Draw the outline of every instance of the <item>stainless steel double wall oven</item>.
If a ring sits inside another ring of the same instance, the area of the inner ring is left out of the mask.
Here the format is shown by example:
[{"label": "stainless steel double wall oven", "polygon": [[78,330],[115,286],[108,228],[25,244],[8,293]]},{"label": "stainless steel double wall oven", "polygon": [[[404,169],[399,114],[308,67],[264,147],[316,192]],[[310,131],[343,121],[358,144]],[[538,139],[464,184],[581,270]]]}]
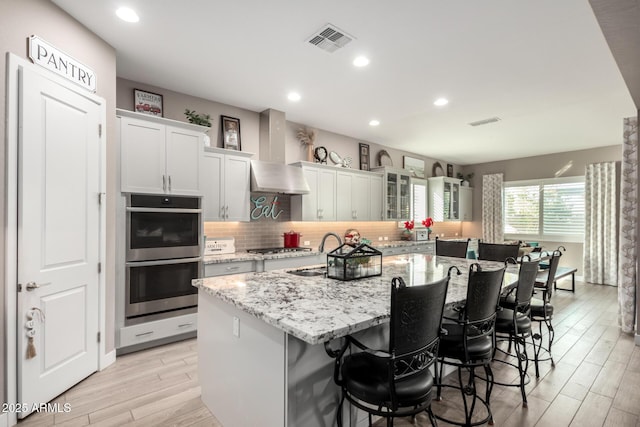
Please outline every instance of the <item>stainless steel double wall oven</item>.
[{"label": "stainless steel double wall oven", "polygon": [[126,219],[126,293],[125,324],[132,324],[196,311],[197,303],[197,289],[191,285],[192,279],[201,277],[202,267],[202,220],[201,199],[196,197],[168,196],[127,194]]}]

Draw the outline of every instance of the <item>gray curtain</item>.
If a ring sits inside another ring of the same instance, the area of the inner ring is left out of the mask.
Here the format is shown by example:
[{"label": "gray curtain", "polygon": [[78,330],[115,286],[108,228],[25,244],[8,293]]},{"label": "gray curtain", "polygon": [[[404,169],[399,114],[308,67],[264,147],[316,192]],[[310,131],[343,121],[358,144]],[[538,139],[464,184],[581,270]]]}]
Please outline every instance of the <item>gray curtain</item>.
[{"label": "gray curtain", "polygon": [[636,305],[637,251],[636,241],[637,229],[638,165],[638,148],[637,117],[624,119],[624,135],[621,176],[620,203],[619,263],[618,277],[619,285],[618,291],[619,313],[619,322],[622,332],[633,333],[635,329]]},{"label": "gray curtain", "polygon": [[603,162],[588,165],[586,169],[585,184],[585,232],[584,255],[584,280],[591,283],[612,285],[617,286],[618,257],[617,234],[616,162]]},{"label": "gray curtain", "polygon": [[504,228],[502,202],[503,173],[483,175],[482,215],[483,241],[489,243],[504,243]]}]

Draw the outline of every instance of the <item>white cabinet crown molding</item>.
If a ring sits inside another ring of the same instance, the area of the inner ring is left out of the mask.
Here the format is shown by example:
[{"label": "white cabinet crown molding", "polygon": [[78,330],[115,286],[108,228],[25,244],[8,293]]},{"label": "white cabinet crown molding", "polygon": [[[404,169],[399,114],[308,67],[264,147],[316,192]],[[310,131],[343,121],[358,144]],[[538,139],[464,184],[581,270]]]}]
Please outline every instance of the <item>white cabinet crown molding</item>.
[{"label": "white cabinet crown molding", "polygon": [[199,132],[203,132],[207,133],[211,128],[209,127],[198,125],[193,124],[176,120],[164,118],[142,113],[121,109],[116,109],[116,117],[126,117],[138,119],[160,124],[187,129]]}]

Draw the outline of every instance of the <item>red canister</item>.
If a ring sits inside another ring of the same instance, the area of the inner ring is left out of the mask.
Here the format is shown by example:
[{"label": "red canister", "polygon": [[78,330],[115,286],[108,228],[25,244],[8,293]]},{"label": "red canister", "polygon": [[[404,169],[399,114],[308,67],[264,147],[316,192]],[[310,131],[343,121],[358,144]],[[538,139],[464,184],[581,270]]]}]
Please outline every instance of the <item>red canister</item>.
[{"label": "red canister", "polygon": [[295,248],[299,247],[301,234],[297,232],[292,231],[284,233],[284,247],[287,248]]}]

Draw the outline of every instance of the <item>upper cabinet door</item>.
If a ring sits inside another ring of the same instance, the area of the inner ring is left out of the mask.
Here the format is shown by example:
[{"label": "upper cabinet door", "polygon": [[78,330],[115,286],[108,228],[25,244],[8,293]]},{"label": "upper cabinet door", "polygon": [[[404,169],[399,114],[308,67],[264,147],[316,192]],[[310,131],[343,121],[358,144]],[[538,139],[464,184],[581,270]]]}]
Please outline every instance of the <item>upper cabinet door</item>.
[{"label": "upper cabinet door", "polygon": [[250,159],[245,157],[236,157],[228,154],[225,158],[225,189],[224,193],[225,205],[225,220],[232,221],[250,221]]},{"label": "upper cabinet door", "polygon": [[165,173],[166,158],[165,141],[165,125],[124,117],[120,117],[121,170],[121,191],[126,192],[164,194],[167,184],[167,179]]},{"label": "upper cabinet door", "polygon": [[370,183],[370,219],[374,221],[380,221],[384,219],[383,204],[383,177],[379,175],[372,175]]},{"label": "upper cabinet door", "polygon": [[327,170],[323,169],[319,171],[318,194],[318,201],[319,219],[325,221],[335,221],[337,217],[336,210],[336,172],[332,170]]},{"label": "upper cabinet door", "polygon": [[366,175],[354,174],[352,177],[352,202],[351,204],[353,212],[353,220],[366,221],[371,220],[371,208],[370,197],[371,177]]},{"label": "upper cabinet door", "polygon": [[337,200],[336,213],[336,217],[338,221],[349,221],[354,220],[354,209],[353,205],[354,203],[353,196],[354,198],[353,185],[354,177],[352,173],[344,171],[339,171],[336,175],[336,196]]},{"label": "upper cabinet door", "polygon": [[224,160],[225,156],[223,154],[208,152],[204,152],[202,160],[201,175],[201,180],[203,195],[202,201],[204,221],[218,221],[223,220],[224,212],[223,213],[224,199]]},{"label": "upper cabinet door", "polygon": [[201,154],[204,144],[204,135],[199,132],[167,126],[166,137],[166,157],[167,193],[186,195],[200,195],[200,164]]}]

